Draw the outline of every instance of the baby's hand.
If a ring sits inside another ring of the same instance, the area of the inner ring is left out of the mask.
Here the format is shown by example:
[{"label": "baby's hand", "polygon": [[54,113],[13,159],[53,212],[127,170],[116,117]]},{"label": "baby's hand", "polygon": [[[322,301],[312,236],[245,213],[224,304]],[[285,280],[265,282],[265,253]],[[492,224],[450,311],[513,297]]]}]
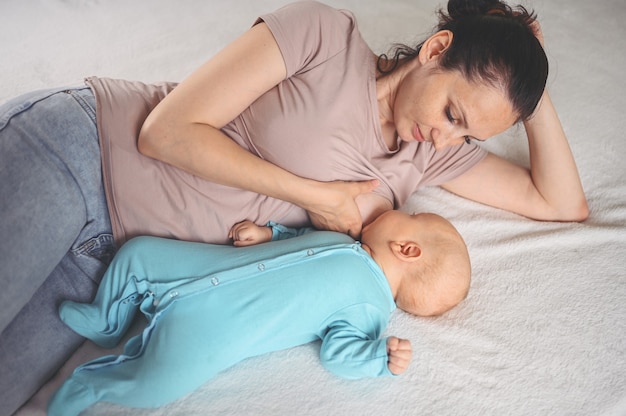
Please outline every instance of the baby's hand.
[{"label": "baby's hand", "polygon": [[232,239],[235,246],[247,246],[270,241],[272,237],[272,231],[270,227],[264,226],[259,226],[248,220],[245,220],[234,225],[230,231],[228,237]]},{"label": "baby's hand", "polygon": [[392,336],[388,338],[387,343],[388,363],[388,367],[391,373],[395,375],[398,375],[404,372],[410,364],[412,353],[411,345],[409,340],[397,338]]}]

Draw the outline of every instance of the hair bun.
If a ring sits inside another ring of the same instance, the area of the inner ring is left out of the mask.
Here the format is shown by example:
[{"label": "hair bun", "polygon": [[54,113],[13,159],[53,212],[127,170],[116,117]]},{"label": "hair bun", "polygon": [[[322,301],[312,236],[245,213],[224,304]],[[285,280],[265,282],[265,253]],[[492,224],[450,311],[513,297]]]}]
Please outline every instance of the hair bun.
[{"label": "hair bun", "polygon": [[449,0],[447,6],[448,14],[451,19],[455,19],[467,16],[482,15],[496,13],[508,7],[505,4],[498,0]]},{"label": "hair bun", "polygon": [[536,17],[534,13],[529,11],[524,7],[520,5],[513,8],[501,0],[448,0],[447,13],[440,9],[438,14],[440,19],[438,27],[440,30],[444,29],[447,25],[467,17],[486,16],[500,16],[516,22],[526,27],[534,34],[531,26]]}]

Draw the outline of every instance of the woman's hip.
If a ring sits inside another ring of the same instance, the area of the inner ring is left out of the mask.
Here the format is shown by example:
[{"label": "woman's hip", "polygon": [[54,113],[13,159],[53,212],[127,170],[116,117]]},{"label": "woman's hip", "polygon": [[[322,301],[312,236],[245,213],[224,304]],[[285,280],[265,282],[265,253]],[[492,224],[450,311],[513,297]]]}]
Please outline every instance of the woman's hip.
[{"label": "woman's hip", "polygon": [[30,93],[12,100],[0,106],[0,216],[0,258],[2,283],[8,289],[1,299],[12,303],[15,314],[32,293],[25,293],[25,285],[35,290],[70,250],[79,256],[95,250],[96,257],[110,258],[110,249],[104,249],[93,242],[112,241],[110,222],[102,180],[100,152],[96,124],[95,101],[88,87],[76,88],[64,88]]}]

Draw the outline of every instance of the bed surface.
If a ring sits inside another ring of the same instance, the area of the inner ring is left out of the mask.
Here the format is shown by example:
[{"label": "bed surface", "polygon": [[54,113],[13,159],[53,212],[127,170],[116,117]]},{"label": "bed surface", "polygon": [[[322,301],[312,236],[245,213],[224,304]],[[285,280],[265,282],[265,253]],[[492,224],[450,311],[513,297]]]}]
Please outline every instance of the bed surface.
[{"label": "bed surface", "polygon": [[[403,209],[409,211],[433,211],[450,219],[465,237],[473,262],[473,281],[468,299],[442,317],[423,319],[396,312],[386,333],[411,339],[414,350],[413,363],[401,377],[351,381],[336,378],[321,367],[316,343],[247,360],[225,372],[185,398],[160,409],[129,409],[101,402],[86,411],[86,415],[498,415],[626,415],[626,115],[626,3],[622,0],[529,0],[522,3],[537,11],[544,31],[551,70],[548,85],[573,149],[592,213],[585,223],[541,223],[467,201],[434,187],[415,193]],[[257,16],[287,3],[283,0],[134,0],[3,0],[0,4],[0,40],[2,56],[0,67],[0,102],[33,89],[79,84],[84,76],[94,75],[144,81],[178,81],[252,24]],[[412,42],[425,36],[435,24],[434,10],[442,4],[434,0],[327,0],[330,5],[354,11],[364,37],[376,52],[384,52],[393,41]],[[109,352],[86,342],[64,367],[17,415],[44,415],[47,399],[76,365]],[[485,144],[489,149],[527,165],[528,153],[522,127],[516,127]]]}]

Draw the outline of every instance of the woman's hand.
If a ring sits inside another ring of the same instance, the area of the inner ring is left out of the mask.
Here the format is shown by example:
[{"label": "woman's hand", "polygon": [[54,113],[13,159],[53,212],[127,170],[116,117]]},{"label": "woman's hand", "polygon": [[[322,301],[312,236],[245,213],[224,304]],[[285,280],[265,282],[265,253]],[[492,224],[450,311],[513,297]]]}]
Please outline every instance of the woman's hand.
[{"label": "woman's hand", "polygon": [[360,195],[369,193],[378,186],[378,179],[360,182],[346,182],[342,181],[328,182],[312,182],[314,190],[308,193],[310,201],[301,205],[308,212],[311,223],[316,228],[324,230],[336,231],[349,234],[353,238],[359,238],[362,226],[362,217],[355,199]]},{"label": "woman's hand", "polygon": [[230,231],[228,237],[233,240],[233,245],[240,247],[258,244],[270,241],[272,237],[272,231],[270,227],[264,226],[259,226],[248,220],[245,220],[234,225]]}]

